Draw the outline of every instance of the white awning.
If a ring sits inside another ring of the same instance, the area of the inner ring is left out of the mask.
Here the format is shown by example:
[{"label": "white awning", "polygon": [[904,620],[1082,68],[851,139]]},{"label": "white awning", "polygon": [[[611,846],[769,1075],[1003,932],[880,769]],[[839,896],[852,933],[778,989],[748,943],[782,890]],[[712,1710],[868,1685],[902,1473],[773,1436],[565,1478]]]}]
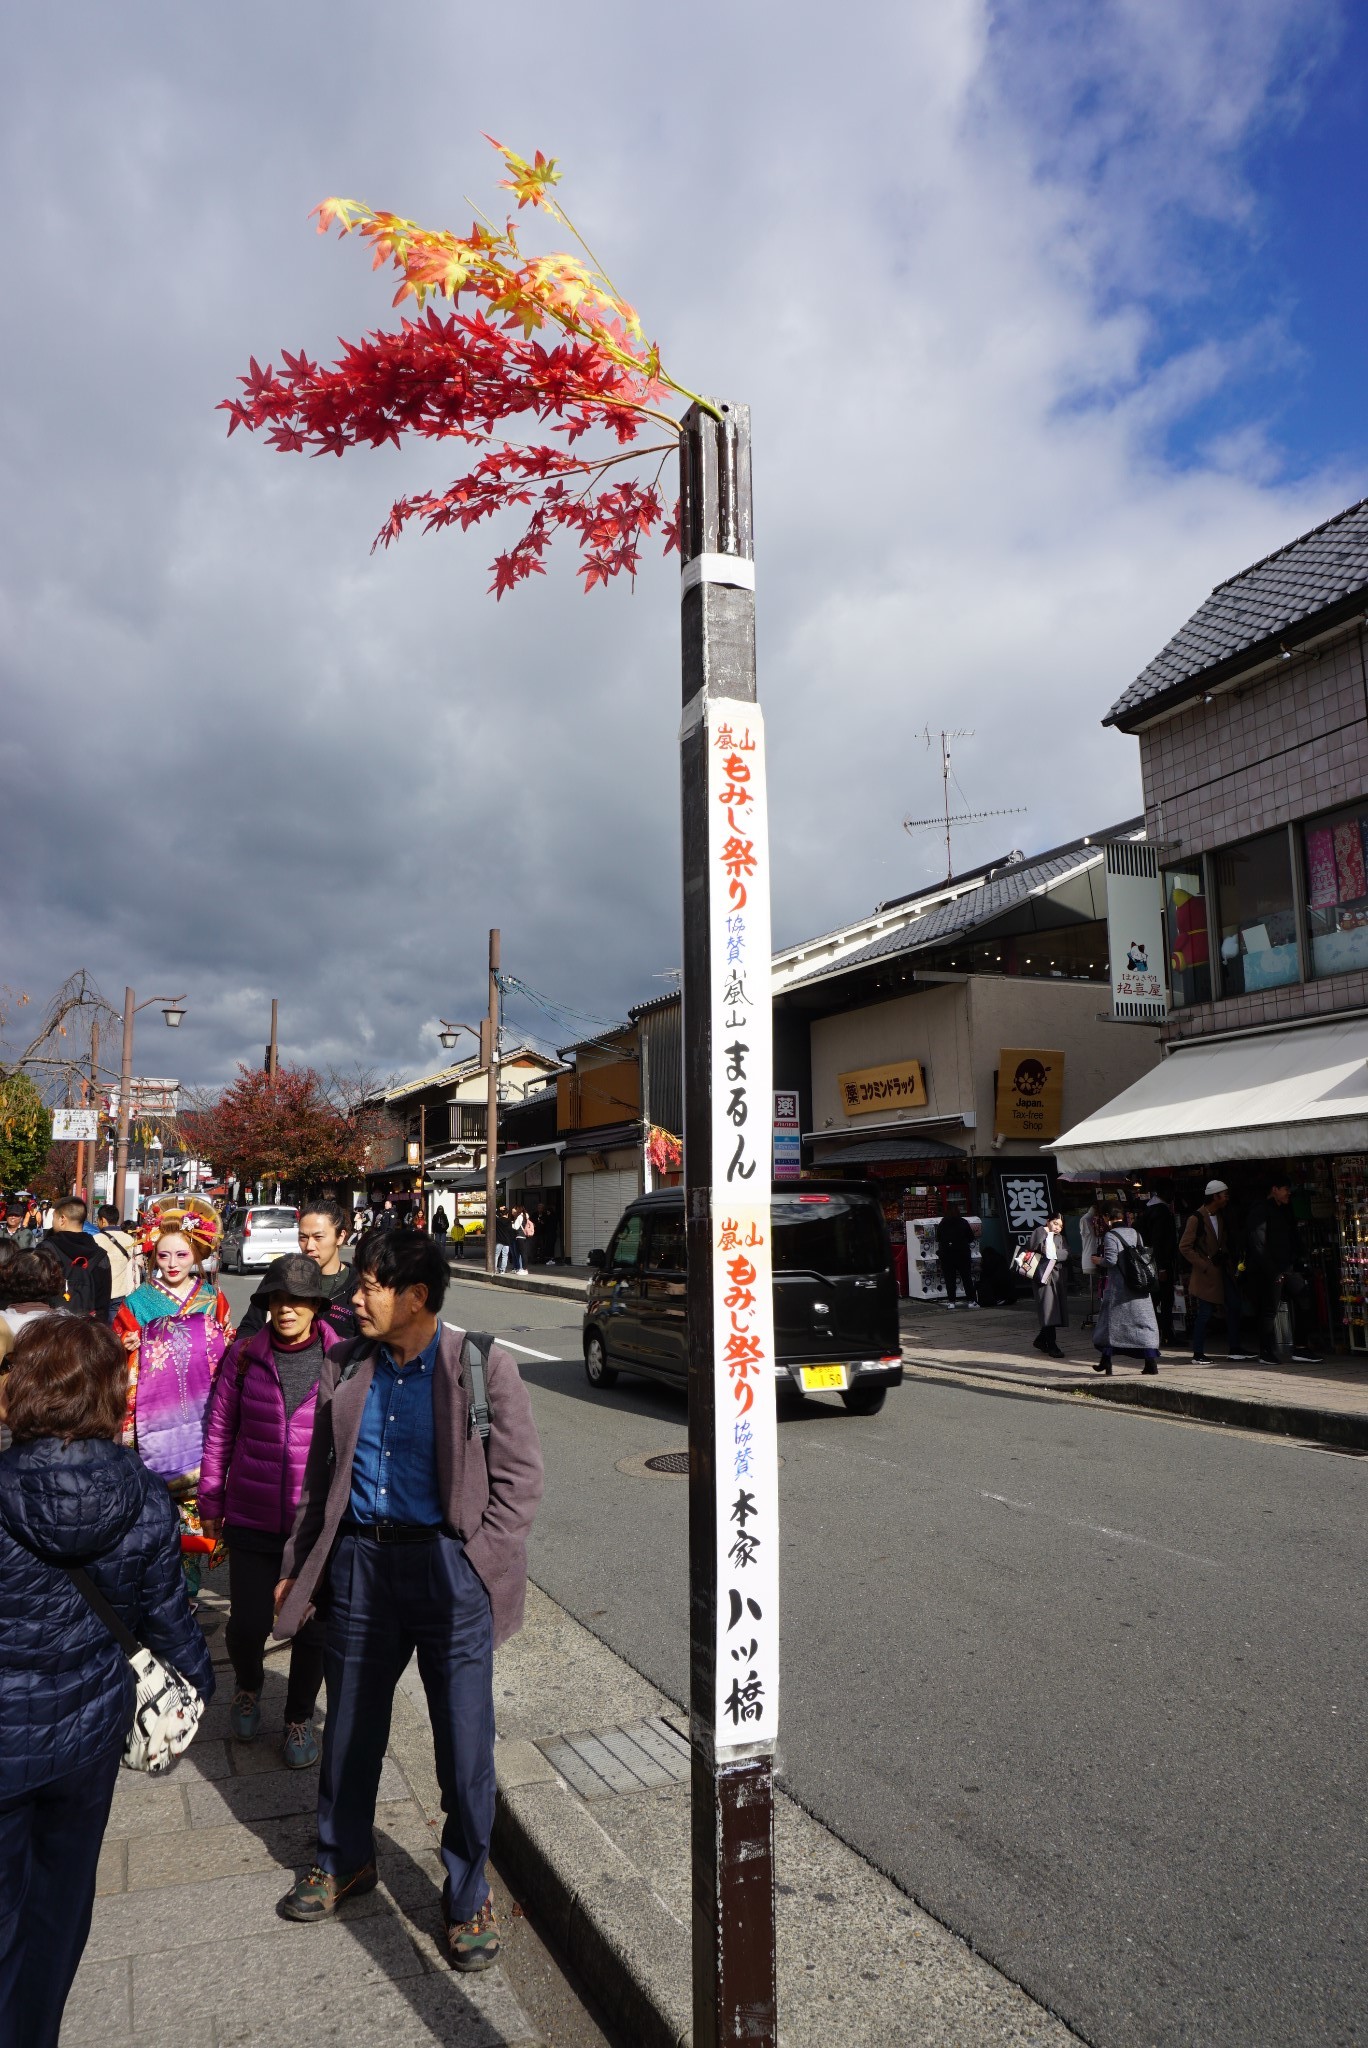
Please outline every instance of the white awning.
[{"label": "white awning", "polygon": [[1201,1166],[1209,1163],[1368,1151],[1368,1019],[1359,1018],[1180,1046],[1133,1086],[1060,1137],[1053,1146],[1061,1170],[1073,1173],[1129,1172],[1155,1166]]}]

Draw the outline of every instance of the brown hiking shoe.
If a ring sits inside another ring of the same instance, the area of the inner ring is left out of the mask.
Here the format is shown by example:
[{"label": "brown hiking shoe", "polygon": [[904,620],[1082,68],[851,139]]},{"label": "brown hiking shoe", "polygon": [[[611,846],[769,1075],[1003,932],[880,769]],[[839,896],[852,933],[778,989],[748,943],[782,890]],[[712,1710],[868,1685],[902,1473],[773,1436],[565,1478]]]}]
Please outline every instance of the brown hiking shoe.
[{"label": "brown hiking shoe", "polygon": [[326,1871],[316,1864],[297,1880],[292,1890],[279,1904],[278,1911],[283,1917],[304,1923],[320,1921],[332,1916],[343,1902],[371,1892],[378,1884],[378,1871],[372,1862],[350,1877],[342,1878]]},{"label": "brown hiking shoe", "polygon": [[450,1959],[455,1967],[462,1972],[476,1972],[490,1967],[498,1957],[501,1945],[492,1897],[488,1897],[472,1919],[458,1923],[447,1922],[447,1942]]}]

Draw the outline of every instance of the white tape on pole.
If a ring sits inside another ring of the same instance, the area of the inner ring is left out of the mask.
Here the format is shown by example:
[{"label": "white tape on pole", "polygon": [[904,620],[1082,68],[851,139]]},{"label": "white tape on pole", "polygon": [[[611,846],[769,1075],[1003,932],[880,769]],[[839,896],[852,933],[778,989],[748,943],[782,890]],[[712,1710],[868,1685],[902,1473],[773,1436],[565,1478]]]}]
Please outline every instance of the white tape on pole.
[{"label": "white tape on pole", "polygon": [[755,591],[755,564],[752,559],[717,553],[701,553],[683,565],[681,575],[681,595],[702,584],[726,586]]},{"label": "white tape on pole", "polygon": [[717,1751],[773,1745],[777,1727],[779,1679],[779,1538],[770,1189],[773,1122],[769,863],[763,721],[754,703],[713,698],[707,704],[709,855],[712,864],[711,1003],[712,1202],[718,1578],[715,1731]]}]

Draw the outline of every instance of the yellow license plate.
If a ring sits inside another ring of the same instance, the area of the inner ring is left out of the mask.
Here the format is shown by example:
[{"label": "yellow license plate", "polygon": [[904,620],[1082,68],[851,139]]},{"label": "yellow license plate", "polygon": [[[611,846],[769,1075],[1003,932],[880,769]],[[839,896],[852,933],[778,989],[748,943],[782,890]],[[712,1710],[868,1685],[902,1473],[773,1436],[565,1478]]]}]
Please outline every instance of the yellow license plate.
[{"label": "yellow license plate", "polygon": [[832,1364],[801,1367],[802,1384],[805,1391],[830,1390],[845,1390],[847,1385],[847,1371],[844,1365]]}]

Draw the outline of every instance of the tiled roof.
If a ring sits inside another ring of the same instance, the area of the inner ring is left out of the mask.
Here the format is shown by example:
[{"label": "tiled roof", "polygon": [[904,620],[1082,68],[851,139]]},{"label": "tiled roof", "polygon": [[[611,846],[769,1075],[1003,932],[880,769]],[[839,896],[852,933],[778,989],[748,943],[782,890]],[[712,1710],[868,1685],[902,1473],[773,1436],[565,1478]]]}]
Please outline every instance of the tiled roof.
[{"label": "tiled roof", "polygon": [[1034,894],[1103,860],[1103,845],[1097,842],[1059,851],[997,873],[978,888],[971,889],[938,906],[886,929],[869,943],[830,962],[790,985],[796,987],[838,975],[861,965],[922,950],[943,943],[989,923]]},{"label": "tiled roof", "polygon": [[1293,644],[1353,613],[1368,596],[1368,501],[1364,499],[1216,587],[1195,614],[1113,705],[1104,722],[1128,729],[1168,702],[1182,702],[1213,682],[1277,654],[1282,638]]}]

